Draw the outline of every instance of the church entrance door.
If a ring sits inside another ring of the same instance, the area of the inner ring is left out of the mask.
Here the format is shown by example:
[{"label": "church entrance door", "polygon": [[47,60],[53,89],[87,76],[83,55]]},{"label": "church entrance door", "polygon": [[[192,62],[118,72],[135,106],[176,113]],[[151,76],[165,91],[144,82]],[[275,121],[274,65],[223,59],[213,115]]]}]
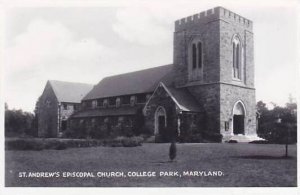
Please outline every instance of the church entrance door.
[{"label": "church entrance door", "polygon": [[158,107],[155,113],[155,129],[154,134],[157,138],[157,141],[160,142],[167,142],[169,139],[169,134],[167,126],[167,117],[166,112],[164,108],[160,106],[161,107]]},{"label": "church entrance door", "polygon": [[233,134],[237,135],[238,134],[245,134],[245,126],[244,122],[245,118],[245,113],[246,113],[244,105],[241,101],[239,101],[235,103],[233,110]]},{"label": "church entrance door", "polygon": [[244,115],[234,115],[233,120],[234,121],[233,126],[233,133],[236,134],[244,134]]},{"label": "church entrance door", "polygon": [[165,128],[165,116],[159,116],[158,119],[158,130],[160,135],[164,133],[163,132]]},{"label": "church entrance door", "polygon": [[171,133],[167,127],[166,120],[165,116],[159,116],[158,119],[158,128],[160,140],[160,142],[169,142],[171,139]]}]

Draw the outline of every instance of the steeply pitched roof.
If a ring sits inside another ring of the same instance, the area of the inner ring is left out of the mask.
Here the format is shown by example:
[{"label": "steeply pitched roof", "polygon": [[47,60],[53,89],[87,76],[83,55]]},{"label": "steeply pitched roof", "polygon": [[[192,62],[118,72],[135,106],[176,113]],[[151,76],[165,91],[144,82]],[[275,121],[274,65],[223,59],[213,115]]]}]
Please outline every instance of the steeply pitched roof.
[{"label": "steeply pitched roof", "polygon": [[61,102],[65,102],[80,103],[82,99],[93,87],[94,86],[90,84],[78,83],[69,82],[53,80],[49,80],[49,83],[52,87],[56,96],[58,101]]},{"label": "steeply pitched roof", "polygon": [[[192,112],[201,112],[201,109],[198,103],[194,97],[188,90],[187,88],[175,88],[171,86],[167,86],[162,82],[160,83],[159,83],[158,87],[163,87],[164,89],[169,95],[181,111]],[[151,103],[151,97],[146,104],[144,108],[146,108],[149,103],[150,101]],[[155,90],[154,95],[156,91],[157,90]]]},{"label": "steeply pitched roof", "polygon": [[200,106],[199,105],[195,98],[192,95],[187,89],[188,88],[179,88],[167,87],[168,91],[170,92],[172,97],[176,100],[177,104],[179,104],[179,108],[183,111],[201,112]]},{"label": "steeply pitched roof", "polygon": [[108,97],[124,95],[152,92],[153,92],[158,84],[162,81],[167,85],[169,85],[172,83],[174,74],[173,73],[173,65],[171,64],[143,70],[113,76],[107,77],[100,81],[83,99],[84,100],[94,99]]},{"label": "steeply pitched roof", "polygon": [[100,109],[87,110],[81,111],[72,115],[72,118],[76,118],[93,117],[110,116],[121,116],[130,115],[134,115],[137,113],[138,107],[135,107],[127,106],[125,107],[120,107],[118,108],[114,107],[110,108]]}]

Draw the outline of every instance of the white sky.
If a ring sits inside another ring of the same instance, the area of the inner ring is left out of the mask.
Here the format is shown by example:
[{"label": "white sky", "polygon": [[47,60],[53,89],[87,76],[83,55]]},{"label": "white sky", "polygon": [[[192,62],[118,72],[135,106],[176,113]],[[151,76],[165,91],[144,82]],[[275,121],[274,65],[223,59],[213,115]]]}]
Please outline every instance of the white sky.
[{"label": "white sky", "polygon": [[51,4],[46,6],[39,4],[28,4],[24,3],[17,7],[7,5],[4,9],[5,13],[4,78],[4,88],[5,100],[11,108],[20,108],[27,111],[33,111],[36,100],[42,92],[47,80],[51,79],[96,84],[105,76],[138,70],[172,63],[174,21],[181,18],[218,6],[222,6],[253,21],[254,28],[255,56],[255,76],[257,101],[273,102],[282,105],[288,101],[289,94],[296,96],[297,86],[296,81],[299,71],[297,63],[297,14],[296,1],[291,0],[265,1],[214,1],[210,0],[184,1],[179,0],[169,1],[153,1],[109,1],[114,3],[90,4],[79,4],[84,6],[76,7],[72,4]]}]

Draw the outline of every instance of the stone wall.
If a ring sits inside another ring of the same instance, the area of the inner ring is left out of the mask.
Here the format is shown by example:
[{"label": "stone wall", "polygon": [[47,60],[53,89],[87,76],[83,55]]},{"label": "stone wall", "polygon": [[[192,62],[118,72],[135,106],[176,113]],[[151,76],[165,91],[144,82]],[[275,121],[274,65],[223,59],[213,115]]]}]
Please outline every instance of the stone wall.
[{"label": "stone wall", "polygon": [[[232,75],[231,69],[232,61],[232,48],[231,41],[233,34],[237,33],[242,37],[245,48],[245,57],[247,61],[244,67],[247,71],[247,75],[245,77],[246,83],[250,85],[253,84],[254,77],[253,64],[253,53],[252,22],[245,18],[222,7],[218,7],[178,20],[175,23],[173,61],[176,74],[176,81],[175,79],[176,86],[197,85],[202,84],[220,82],[234,82],[228,77]],[[203,45],[203,79],[197,82],[188,82],[188,64],[190,56],[188,52],[191,41],[196,38],[202,41]]]},{"label": "stone wall", "polygon": [[[222,7],[219,7],[175,21],[174,44],[174,67],[177,77],[175,81],[177,87],[187,87],[191,93],[197,100],[202,107],[204,113],[203,118],[207,122],[200,127],[209,131],[219,133],[225,133],[225,121],[228,121],[232,115],[233,104],[239,100],[245,103],[247,114],[245,121],[245,134],[255,134],[256,129],[255,126],[256,117],[254,79],[254,64],[253,26],[251,21]],[[188,81],[188,62],[189,56],[188,51],[189,43],[195,38],[200,39],[203,43],[203,80],[197,81]],[[242,76],[241,80],[233,79],[233,50],[232,41],[234,34],[239,37],[243,48],[242,59]]]},{"label": "stone wall", "polygon": [[206,121],[199,125],[201,129],[212,132],[219,133],[220,113],[220,85],[218,84],[206,84],[208,85],[192,86],[188,87],[188,89],[193,96],[194,96],[201,106],[203,114],[202,115],[203,119],[200,120]]},{"label": "stone wall", "polygon": [[[228,83],[243,86],[254,87],[254,59],[253,40],[253,36],[252,29],[247,28],[239,23],[233,21],[229,22],[221,19],[220,24],[220,81],[224,83]],[[241,42],[241,46],[243,47],[242,64],[242,78],[239,82],[239,80],[232,79],[233,54],[232,41],[234,35],[238,36]]]},{"label": "stone wall", "polygon": [[58,127],[58,103],[55,95],[53,90],[51,86],[48,81],[45,87],[44,91],[39,100],[38,105],[38,136],[41,137],[57,137]]},{"label": "stone wall", "polygon": [[[175,82],[176,86],[195,85],[205,83],[215,82],[219,81],[219,21],[212,20],[207,23],[202,23],[195,25],[188,25],[184,27],[175,30],[174,35],[174,53],[173,57],[174,67],[176,75]],[[189,82],[189,77],[188,68],[191,55],[188,51],[190,46],[193,39],[201,40],[202,44],[203,58],[203,74],[202,79],[197,82]]]},{"label": "stone wall", "polygon": [[166,110],[167,126],[168,130],[174,135],[169,136],[173,136],[177,134],[178,125],[177,123],[178,116],[177,118],[178,113],[176,109],[176,106],[174,102],[162,86],[159,86],[152,96],[147,105],[146,111],[145,114],[145,125],[146,129],[148,129],[151,134],[154,135],[155,125],[155,115],[157,108],[161,106],[162,107]]},{"label": "stone wall", "polygon": [[[246,88],[238,87],[236,86],[223,84],[222,86],[221,84],[220,115],[220,125],[221,133],[224,135],[228,135],[232,134],[232,120],[230,120],[233,116],[233,108],[236,102],[240,101],[244,104],[246,111],[244,123],[245,125],[245,135],[256,135],[256,107],[255,94],[255,90]],[[230,129],[227,131],[225,131],[225,121],[229,122]]]}]

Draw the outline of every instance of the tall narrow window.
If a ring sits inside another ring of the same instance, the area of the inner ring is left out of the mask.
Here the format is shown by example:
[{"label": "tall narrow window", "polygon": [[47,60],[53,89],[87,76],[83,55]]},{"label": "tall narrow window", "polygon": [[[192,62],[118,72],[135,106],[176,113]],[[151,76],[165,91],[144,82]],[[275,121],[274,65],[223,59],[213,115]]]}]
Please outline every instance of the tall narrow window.
[{"label": "tall narrow window", "polygon": [[236,70],[235,72],[236,61],[235,63],[236,57],[235,58],[236,55],[236,50],[235,43],[233,43],[233,77],[236,78]]},{"label": "tall narrow window", "polygon": [[119,97],[117,98],[116,99],[116,107],[120,107],[121,102],[121,98]]},{"label": "tall narrow window", "polygon": [[193,44],[192,47],[192,66],[194,70],[196,68],[197,60],[197,51],[196,44]]},{"label": "tall narrow window", "polygon": [[189,61],[188,59],[189,80],[192,81],[202,80],[203,78],[203,42],[198,38],[194,39],[189,46]]},{"label": "tall narrow window", "polygon": [[130,99],[130,105],[133,106],[135,105],[136,101],[136,96],[131,96]]},{"label": "tall narrow window", "polygon": [[232,44],[233,44],[233,78],[240,79],[241,79],[241,49],[242,49],[240,41],[238,37],[236,36],[234,36]]},{"label": "tall narrow window", "polygon": [[97,100],[93,100],[92,103],[92,108],[96,108],[97,106]]},{"label": "tall narrow window", "polygon": [[237,47],[236,50],[236,64],[237,74],[237,78],[241,79],[240,78],[240,70],[239,72],[240,66],[240,58],[239,60],[240,56],[240,44],[238,43],[236,47]]},{"label": "tall narrow window", "polygon": [[198,53],[198,68],[202,68],[202,43],[200,42],[199,41],[197,45]]},{"label": "tall narrow window", "polygon": [[108,99],[104,99],[103,102],[103,107],[107,107],[108,105]]}]

